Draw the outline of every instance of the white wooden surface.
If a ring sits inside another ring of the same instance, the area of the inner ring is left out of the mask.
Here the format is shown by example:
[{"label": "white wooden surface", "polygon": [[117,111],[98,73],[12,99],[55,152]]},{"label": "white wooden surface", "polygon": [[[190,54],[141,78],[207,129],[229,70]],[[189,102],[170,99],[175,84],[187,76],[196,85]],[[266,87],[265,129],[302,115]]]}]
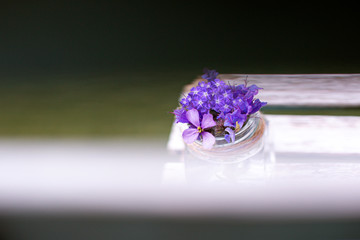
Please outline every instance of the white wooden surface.
[{"label": "white wooden surface", "polygon": [[12,214],[30,212],[73,213],[77,212],[180,217],[205,217],[258,218],[345,218],[360,217],[360,187],[360,167],[359,154],[334,154],[330,155],[314,153],[301,154],[289,153],[274,153],[275,161],[266,163],[267,175],[261,179],[254,179],[256,172],[250,171],[246,174],[247,181],[212,181],[193,184],[190,176],[194,174],[212,173],[223,178],[228,174],[234,174],[229,170],[241,167],[237,165],[232,166],[212,165],[205,162],[189,167],[182,162],[182,154],[171,154],[166,151],[164,140],[150,139],[143,141],[116,140],[92,141],[57,140],[0,140],[0,213]]},{"label": "white wooden surface", "polygon": [[[310,153],[343,154],[360,154],[360,117],[348,116],[305,116],[283,115],[264,115],[269,122],[270,140],[274,148],[275,152]],[[168,145],[168,149],[174,151],[182,151],[185,147],[179,126],[174,123],[169,138]]]},{"label": "white wooden surface", "polygon": [[269,103],[269,105],[285,106],[324,106],[329,107],[333,106],[356,107],[360,106],[360,74],[318,74],[296,75],[255,75],[251,74],[247,75],[239,74],[223,74],[219,77],[226,82],[230,81],[230,83],[237,84],[243,84],[246,76],[250,84],[255,84],[265,89],[260,91],[258,98]]}]

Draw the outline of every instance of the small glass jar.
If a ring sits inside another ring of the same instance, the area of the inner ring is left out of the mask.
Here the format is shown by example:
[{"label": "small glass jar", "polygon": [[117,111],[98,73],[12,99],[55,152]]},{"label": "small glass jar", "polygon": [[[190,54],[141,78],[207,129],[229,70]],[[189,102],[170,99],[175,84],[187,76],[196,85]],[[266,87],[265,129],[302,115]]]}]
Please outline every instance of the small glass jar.
[{"label": "small glass jar", "polygon": [[236,184],[240,183],[257,184],[263,184],[268,177],[269,171],[269,164],[270,154],[267,137],[268,133],[268,123],[262,114],[258,112],[250,116],[248,120],[241,130],[235,134],[235,141],[229,143],[222,137],[216,137],[215,145],[210,149],[204,149],[201,141],[195,141],[194,143],[186,145],[186,151],[184,152],[185,174],[187,183],[196,184],[207,184],[210,182],[220,184]]},{"label": "small glass jar", "polygon": [[204,160],[212,162],[221,163],[233,163],[245,160],[252,157],[258,153],[263,149],[265,142],[265,137],[267,129],[266,121],[264,117],[260,112],[257,112],[251,115],[250,115],[248,120],[242,128],[235,135],[235,141],[228,143],[224,137],[215,137],[216,141],[214,145],[211,149],[207,149],[203,148],[201,140],[198,140],[191,144],[187,144],[187,150],[193,157]]}]

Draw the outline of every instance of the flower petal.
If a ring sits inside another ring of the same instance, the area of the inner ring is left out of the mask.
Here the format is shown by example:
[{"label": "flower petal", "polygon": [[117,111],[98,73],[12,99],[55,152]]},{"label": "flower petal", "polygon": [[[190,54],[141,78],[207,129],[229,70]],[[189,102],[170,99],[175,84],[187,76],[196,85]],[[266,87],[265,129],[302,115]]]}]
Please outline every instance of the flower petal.
[{"label": "flower petal", "polygon": [[[233,143],[235,140],[235,134],[234,130],[228,127],[228,128],[225,129],[226,132],[228,132],[230,137]],[[229,142],[227,139],[226,140]]]},{"label": "flower petal", "polygon": [[227,142],[230,143],[231,139],[230,140],[230,135],[228,134],[227,133],[224,137]]},{"label": "flower petal", "polygon": [[252,114],[260,110],[260,108],[261,108],[267,104],[267,102],[262,102],[258,99],[257,99],[252,103],[251,110],[249,113],[250,114]]},{"label": "flower petal", "polygon": [[213,115],[211,114],[204,114],[201,125],[201,128],[204,129],[210,128],[216,126],[216,122],[213,119]]},{"label": "flower petal", "polygon": [[199,134],[198,130],[194,128],[189,128],[184,131],[182,135],[185,143],[190,144],[192,143],[198,138]]},{"label": "flower petal", "polygon": [[236,126],[235,123],[233,115],[234,114],[228,113],[225,115],[225,119],[224,126],[229,127],[234,127]]},{"label": "flower petal", "polygon": [[199,127],[200,126],[199,113],[197,109],[192,109],[188,111],[187,110],[186,116],[190,123],[196,127]]},{"label": "flower petal", "polygon": [[215,143],[215,138],[211,133],[207,132],[202,132],[201,135],[202,135],[203,147],[206,149],[211,149],[212,147]]},{"label": "flower petal", "polygon": [[173,113],[174,114],[176,118],[175,118],[176,123],[189,123],[189,122],[186,117],[186,110],[183,108],[179,108],[181,109],[175,109]]}]

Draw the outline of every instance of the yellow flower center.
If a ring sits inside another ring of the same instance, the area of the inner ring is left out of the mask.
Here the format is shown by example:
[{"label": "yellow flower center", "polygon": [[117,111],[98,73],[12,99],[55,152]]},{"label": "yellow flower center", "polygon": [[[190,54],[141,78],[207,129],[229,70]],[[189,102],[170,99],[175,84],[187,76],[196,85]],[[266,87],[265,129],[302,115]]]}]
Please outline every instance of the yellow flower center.
[{"label": "yellow flower center", "polygon": [[204,130],[200,127],[201,126],[197,127],[198,132],[200,133]]}]

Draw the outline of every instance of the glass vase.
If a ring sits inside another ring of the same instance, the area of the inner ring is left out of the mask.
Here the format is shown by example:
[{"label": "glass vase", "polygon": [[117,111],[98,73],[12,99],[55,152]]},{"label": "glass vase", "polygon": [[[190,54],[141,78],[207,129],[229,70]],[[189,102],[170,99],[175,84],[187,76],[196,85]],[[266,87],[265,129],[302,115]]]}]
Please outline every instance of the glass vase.
[{"label": "glass vase", "polygon": [[191,144],[186,144],[187,151],[195,158],[211,162],[224,163],[232,163],[239,162],[252,157],[260,152],[264,147],[265,141],[265,137],[267,133],[267,125],[266,121],[264,117],[260,112],[256,112],[250,116],[248,120],[242,128],[235,135],[235,141],[228,143],[224,137],[217,137],[214,146],[210,149],[206,149],[202,146],[202,142],[198,140]]},{"label": "glass vase", "polygon": [[228,143],[224,137],[216,137],[216,142],[212,149],[204,149],[201,141],[195,141],[194,143],[186,145],[186,150],[184,154],[185,174],[186,181],[190,184],[206,184],[210,183],[227,184],[242,183],[259,184],[263,184],[268,177],[269,171],[268,172],[270,155],[267,137],[268,133],[268,124],[262,113],[258,112],[250,116],[247,122],[235,136],[235,141]]}]

